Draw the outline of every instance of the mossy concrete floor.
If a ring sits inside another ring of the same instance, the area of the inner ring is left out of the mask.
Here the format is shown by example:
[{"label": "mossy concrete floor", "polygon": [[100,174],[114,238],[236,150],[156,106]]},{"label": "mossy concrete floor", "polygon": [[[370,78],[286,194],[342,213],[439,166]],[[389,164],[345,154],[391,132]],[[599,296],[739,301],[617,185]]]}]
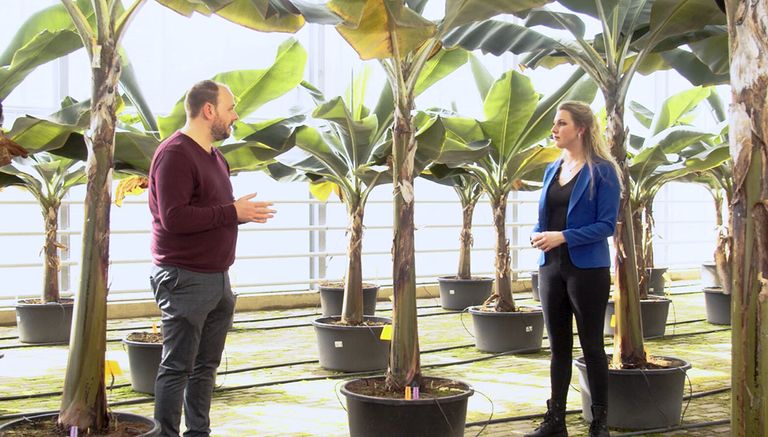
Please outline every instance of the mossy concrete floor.
[{"label": "mossy concrete floor", "polygon": [[[348,436],[346,414],[339,386],[346,375],[324,370],[318,366],[314,332],[309,322],[318,316],[316,308],[238,313],[234,327],[229,337],[217,384],[211,415],[214,436]],[[470,315],[443,311],[435,299],[420,299],[419,326],[424,374],[460,379],[472,385],[477,393],[470,399],[467,422],[480,424],[468,426],[465,435],[520,435],[533,428],[540,419],[535,417],[498,422],[494,420],[542,413],[549,392],[547,339],[541,351],[533,354],[497,356],[480,352],[473,347]],[[730,352],[731,335],[729,327],[711,325],[705,321],[704,298],[696,281],[677,281],[666,290],[673,301],[665,337],[646,341],[649,353],[683,358],[694,365],[688,373],[693,394],[722,389],[713,394],[693,398],[685,411],[683,426],[728,420],[730,408]],[[67,346],[23,346],[18,343],[15,327],[2,327],[0,331],[0,352],[6,353],[0,364],[0,422],[16,415],[57,409],[66,364]],[[151,415],[153,410],[152,397],[131,391],[127,355],[119,339],[135,329],[148,327],[157,320],[129,319],[109,322],[108,359],[117,361],[124,373],[116,377],[108,398],[115,410]],[[649,435],[672,435],[721,436],[730,433],[726,423]],[[568,430],[574,436],[587,435],[587,426],[578,413],[568,415]],[[575,370],[568,402],[568,410],[582,409]],[[377,315],[391,315],[389,302],[379,302]],[[517,293],[520,303],[532,303],[530,293]],[[29,399],[7,399],[10,395],[39,394]],[[494,423],[483,428],[482,423],[491,417],[492,410]],[[450,364],[477,358],[482,360],[461,364]],[[435,353],[429,350],[455,346]],[[607,349],[611,348],[611,339],[607,339]]]}]

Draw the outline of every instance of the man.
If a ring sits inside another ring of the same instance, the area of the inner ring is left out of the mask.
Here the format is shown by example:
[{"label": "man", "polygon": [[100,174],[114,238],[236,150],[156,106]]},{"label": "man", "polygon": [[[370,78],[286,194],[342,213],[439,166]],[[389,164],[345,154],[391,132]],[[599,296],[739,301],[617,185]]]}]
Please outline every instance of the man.
[{"label": "man", "polygon": [[238,118],[232,93],[226,86],[207,80],[195,84],[188,92],[185,101],[187,121],[185,126],[161,143],[154,155],[149,176],[149,205],[153,220],[151,249],[155,265],[149,279],[162,315],[163,351],[155,387],[155,418],[162,424],[161,436],[178,437],[183,402],[186,427],[185,437],[210,435],[209,413],[216,369],[220,363],[226,337],[234,312],[234,297],[227,272],[234,260],[238,224],[249,222],[264,223],[274,215],[271,202],[252,202],[253,193],[234,201],[228,163],[212,143],[228,138],[233,124]]}]

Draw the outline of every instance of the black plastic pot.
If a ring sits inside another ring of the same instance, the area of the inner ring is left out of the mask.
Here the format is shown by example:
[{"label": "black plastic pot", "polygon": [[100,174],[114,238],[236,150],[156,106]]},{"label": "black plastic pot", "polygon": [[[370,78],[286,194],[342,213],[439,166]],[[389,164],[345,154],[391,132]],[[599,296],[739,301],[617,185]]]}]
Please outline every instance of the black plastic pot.
[{"label": "black plastic pot", "polygon": [[[161,429],[159,423],[153,418],[129,413],[111,412],[108,414],[119,421],[125,421],[135,423],[140,423],[145,424],[151,427],[149,431],[139,434],[134,437],[152,437],[159,436]],[[56,420],[60,413],[49,413],[29,417],[25,417],[12,421],[0,425],[0,436],[13,430],[20,425],[35,421]]]},{"label": "black plastic pot", "polygon": [[152,394],[154,395],[155,389],[155,382],[162,356],[162,343],[150,343],[133,341],[123,337],[123,342],[127,350],[129,361],[130,373],[132,389],[138,392]]},{"label": "black plastic pot", "polygon": [[[353,380],[344,384],[341,389],[342,394],[346,395],[350,437],[391,437],[395,436],[444,437],[464,437],[468,399],[474,392],[471,387],[462,383],[463,392],[445,397],[413,400],[383,398],[354,393],[348,387],[362,380]],[[366,378],[361,381],[373,380],[377,378]],[[438,378],[424,378],[429,379],[438,380]]]},{"label": "black plastic pot", "polygon": [[542,345],[544,324],[543,311],[538,309],[532,311],[504,312],[483,311],[478,307],[470,307],[468,312],[472,315],[476,345],[480,351],[493,353],[504,352],[531,353],[539,351]]},{"label": "black plastic pot", "polygon": [[665,267],[663,268],[649,268],[647,269],[649,277],[648,293],[651,295],[663,296],[665,288],[665,279],[664,275],[667,271],[669,269]]},{"label": "black plastic pot", "polygon": [[451,310],[462,310],[468,307],[483,304],[491,294],[494,279],[487,277],[474,277],[471,279],[458,279],[454,276],[446,276],[437,278],[439,286],[441,308]]},{"label": "black plastic pot", "polygon": [[722,287],[715,263],[705,263],[701,265],[700,270],[701,284],[704,289],[709,288]]},{"label": "black plastic pot", "polygon": [[59,303],[49,303],[45,304],[18,302],[16,306],[16,316],[19,338],[22,343],[45,344],[69,343],[74,303],[72,299]]},{"label": "black plastic pot", "polygon": [[[344,287],[328,286],[321,285],[319,288],[322,313],[323,317],[337,316],[342,314]],[[364,315],[374,315],[376,306],[377,294],[380,287],[369,284],[364,284],[363,293],[363,307]]]},{"label": "black plastic pot", "polygon": [[536,301],[540,301],[539,288],[539,277],[538,272],[532,272],[531,280],[532,288],[532,295],[534,300]]},{"label": "black plastic pot", "polygon": [[[340,316],[316,319],[313,323],[317,337],[319,353],[319,360],[321,367],[331,370],[349,372],[378,370],[386,368],[389,360],[390,341],[379,339],[384,326],[351,326],[337,325],[329,322],[340,321]],[[387,323],[391,325],[391,319],[382,317],[365,316],[364,321]]]},{"label": "black plastic pot", "polygon": [[[643,334],[643,338],[654,338],[663,336],[665,333],[666,326],[671,300],[659,297],[655,297],[647,300],[641,300],[641,315]],[[614,327],[610,324],[615,312],[614,300],[609,300],[606,310],[604,329],[604,335],[609,336],[614,336]]]},{"label": "black plastic pot", "polygon": [[[664,428],[680,424],[686,376],[686,371],[691,368],[691,363],[674,358],[660,357],[669,360],[678,362],[680,366],[663,369],[609,369],[608,386],[608,427],[627,429],[643,429]],[[574,362],[578,368],[584,419],[591,423],[591,395],[587,381],[586,366],[582,356]]]},{"label": "black plastic pot", "polygon": [[705,288],[703,291],[705,297],[706,313],[706,318],[709,323],[721,325],[731,325],[731,295],[723,293],[720,287],[712,288]]}]

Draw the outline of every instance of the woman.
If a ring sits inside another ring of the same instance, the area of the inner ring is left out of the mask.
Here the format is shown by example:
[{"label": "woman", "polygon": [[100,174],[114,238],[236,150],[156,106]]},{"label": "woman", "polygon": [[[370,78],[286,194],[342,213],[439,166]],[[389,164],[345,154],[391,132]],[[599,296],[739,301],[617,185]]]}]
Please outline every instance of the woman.
[{"label": "woman", "polygon": [[603,340],[603,326],[610,285],[610,257],[607,238],[613,235],[619,207],[621,188],[619,167],[612,158],[602,139],[598,123],[589,106],[579,102],[564,102],[559,106],[552,130],[555,145],[562,150],[562,156],[545,170],[542,194],[539,203],[539,218],[531,237],[532,246],[541,250],[539,261],[539,280],[540,294],[551,351],[551,397],[547,402],[548,410],[541,425],[526,437],[567,436],[565,409],[568,388],[571,380],[573,336],[572,321],[575,315],[581,345],[586,363],[591,396],[593,420],[590,429],[590,436],[608,436],[607,421],[607,387],[608,369]]}]

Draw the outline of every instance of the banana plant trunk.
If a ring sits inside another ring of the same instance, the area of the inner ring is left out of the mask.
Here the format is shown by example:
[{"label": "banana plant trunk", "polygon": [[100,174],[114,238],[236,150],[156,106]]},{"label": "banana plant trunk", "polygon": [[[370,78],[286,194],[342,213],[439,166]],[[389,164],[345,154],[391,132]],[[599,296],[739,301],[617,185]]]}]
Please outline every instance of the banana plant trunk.
[{"label": "banana plant trunk", "polygon": [[643,220],[644,216],[644,208],[638,205],[633,211],[633,227],[637,268],[638,283],[639,295],[641,300],[647,298],[649,276],[646,269],[649,265],[646,258],[646,236],[650,233],[647,228],[648,224]]},{"label": "banana plant trunk", "polygon": [[58,240],[58,222],[60,202],[55,200],[48,200],[42,204],[43,208],[42,211],[45,224],[44,266],[43,299],[44,303],[54,303],[59,302],[60,298],[59,278],[60,260],[58,251],[61,246]]},{"label": "banana plant trunk", "polygon": [[396,104],[395,111],[393,143],[394,209],[393,276],[394,309],[393,314],[393,335],[391,347],[390,363],[387,373],[387,387],[396,392],[402,393],[405,386],[409,385],[413,382],[419,383],[421,378],[417,319],[415,271],[414,224],[414,159],[417,146],[411,112],[414,107],[413,95],[408,93],[402,94],[396,93],[395,100]]},{"label": "banana plant trunk", "polygon": [[512,283],[509,242],[506,233],[506,222],[507,194],[494,196],[492,201],[493,217],[496,235],[495,252],[496,250],[495,260],[496,290],[497,298],[495,306],[495,310],[499,312],[514,312],[516,309],[512,293]]},{"label": "banana plant trunk", "polygon": [[624,187],[620,203],[618,219],[614,236],[614,247],[616,247],[615,273],[616,281],[616,291],[614,297],[616,322],[614,338],[615,346],[613,360],[614,366],[622,368],[643,367],[646,362],[642,333],[639,283],[635,245],[632,208],[629,199],[630,180],[627,159],[626,143],[628,135],[624,122],[624,98],[618,95],[618,86],[602,90],[606,100],[607,120],[606,132],[612,155],[619,165],[621,170],[620,176]]},{"label": "banana plant trunk", "polygon": [[101,432],[107,428],[109,421],[107,410],[104,375],[104,362],[106,347],[106,328],[109,252],[109,231],[112,175],[120,59],[114,42],[101,40],[100,44],[101,50],[94,55],[100,66],[92,68],[91,129],[85,137],[88,149],[86,198],[85,202],[80,284],[75,306],[67,367],[58,423],[68,428],[75,426],[82,432],[88,429]]},{"label": "banana plant trunk", "polygon": [[472,226],[473,220],[473,215],[477,200],[473,200],[463,205],[462,216],[462,226],[460,234],[459,261],[457,279],[463,279],[467,280],[471,279],[471,251],[473,244]]},{"label": "banana plant trunk", "polygon": [[768,64],[764,55],[768,49],[768,36],[766,32],[768,21],[768,4],[764,2],[749,2],[730,0],[726,2],[730,45],[730,69],[732,100],[730,107],[730,149],[734,164],[733,234],[734,242],[732,261],[732,408],[731,433],[739,437],[768,435],[768,299],[768,175],[768,103],[765,98],[768,93]]},{"label": "banana plant trunk", "polygon": [[364,207],[359,204],[353,204],[348,207],[349,211],[350,227],[347,253],[348,257],[348,265],[345,280],[342,311],[342,322],[355,326],[363,323],[363,297],[362,274],[362,250]]},{"label": "banana plant trunk", "polygon": [[721,286],[724,294],[731,294],[732,271],[731,268],[733,237],[732,239],[733,221],[733,215],[730,208],[728,214],[728,227],[723,227],[723,197],[718,195],[714,197],[716,216],[716,223],[718,231],[716,247],[714,254],[714,258],[717,274],[720,280]]}]

